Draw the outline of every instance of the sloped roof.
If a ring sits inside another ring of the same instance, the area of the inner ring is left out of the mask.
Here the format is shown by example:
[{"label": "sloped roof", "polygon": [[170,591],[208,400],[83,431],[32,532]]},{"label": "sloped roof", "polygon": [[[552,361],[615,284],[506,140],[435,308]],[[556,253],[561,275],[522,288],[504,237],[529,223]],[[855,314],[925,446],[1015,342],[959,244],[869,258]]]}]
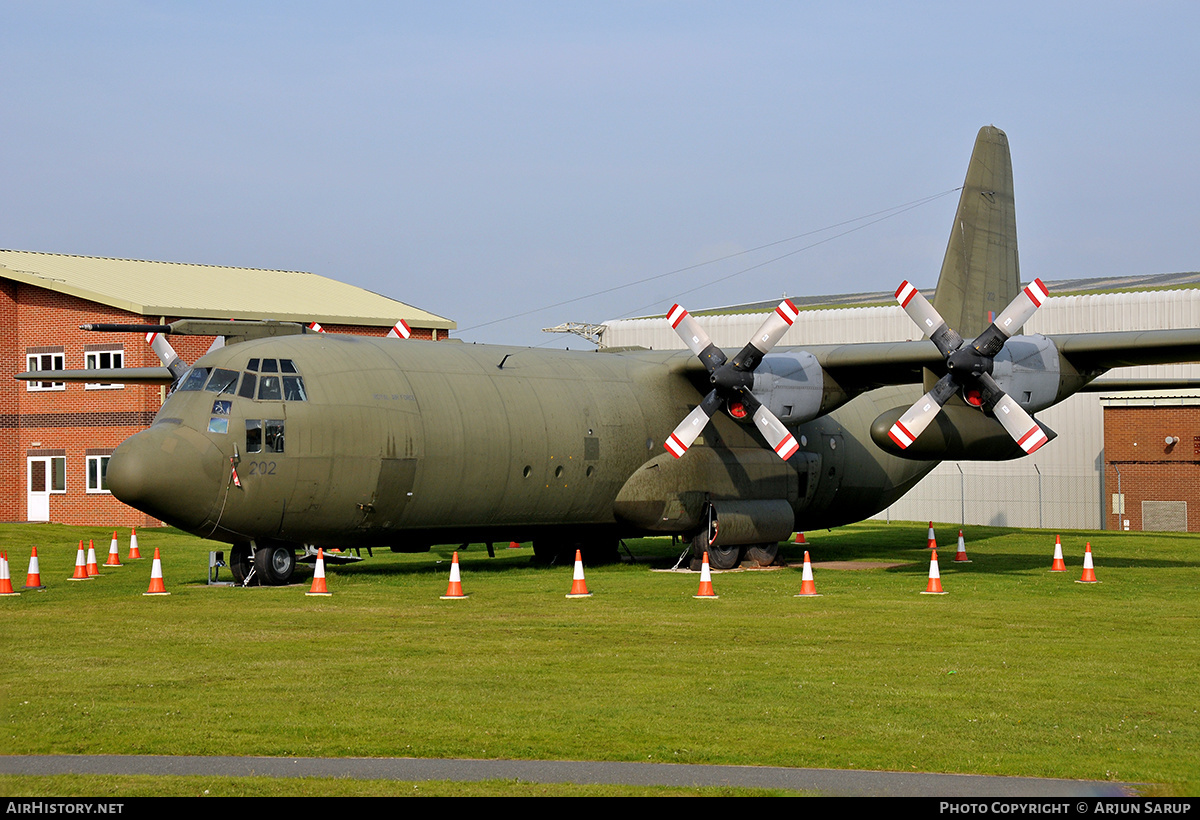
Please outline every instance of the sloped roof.
[{"label": "sloped roof", "polygon": [[388,327],[403,318],[411,327],[455,329],[456,322],[376,293],[312,273],[79,256],[0,249],[0,277],[152,317],[263,319]]}]

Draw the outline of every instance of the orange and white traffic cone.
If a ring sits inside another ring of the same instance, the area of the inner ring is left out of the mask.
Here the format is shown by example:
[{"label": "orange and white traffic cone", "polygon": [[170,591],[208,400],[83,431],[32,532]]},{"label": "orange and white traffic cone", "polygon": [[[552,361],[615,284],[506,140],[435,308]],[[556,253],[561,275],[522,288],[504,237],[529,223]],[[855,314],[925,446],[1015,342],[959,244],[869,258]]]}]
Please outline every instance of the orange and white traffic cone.
[{"label": "orange and white traffic cone", "polygon": [[140,560],[142,557],[139,550],[136,532],[136,527],[131,529],[131,534],[129,552],[129,560]]},{"label": "orange and white traffic cone", "polygon": [[120,560],[116,530],[113,534],[108,555],[105,566],[109,566],[118,567],[122,566]]},{"label": "orange and white traffic cone", "polygon": [[577,549],[575,558],[573,580],[572,586],[570,592],[565,596],[568,598],[576,598],[591,597],[592,593],[588,591],[585,581],[583,565],[581,555],[581,550]]},{"label": "orange and white traffic cone", "polygon": [[143,593],[144,596],[163,596],[171,594],[166,591],[164,583],[159,548],[156,547],[153,560],[150,584],[147,592]]},{"label": "orange and white traffic cone", "polygon": [[969,563],[971,562],[967,555],[965,548],[965,542],[962,530],[959,529],[956,555],[954,561],[961,563]]},{"label": "orange and white traffic cone", "polygon": [[937,548],[934,529],[932,520],[929,523],[927,539],[927,549],[934,550]]},{"label": "orange and white traffic cone", "polygon": [[96,577],[100,574],[93,540],[89,539],[89,545],[87,555],[87,560],[86,569],[89,577]]},{"label": "orange and white traffic cone", "polygon": [[1082,578],[1075,583],[1099,583],[1094,571],[1093,560],[1090,543],[1087,541],[1085,551]]},{"label": "orange and white traffic cone", "polygon": [[40,568],[36,546],[33,546],[29,564],[26,583],[24,588],[27,590],[40,590],[44,589],[40,577]]},{"label": "orange and white traffic cone", "polygon": [[940,595],[945,594],[940,581],[940,575],[936,550],[932,552],[927,588],[922,594]]},{"label": "orange and white traffic cone", "polygon": [[1066,569],[1062,551],[1060,535],[1056,535],[1056,540],[1051,572],[1065,572]]},{"label": "orange and white traffic cone", "polygon": [[707,551],[704,551],[702,559],[701,577],[697,594],[693,596],[694,598],[715,599],[719,597],[714,593],[711,577],[711,573]]},{"label": "orange and white traffic cone", "polygon": [[819,593],[817,593],[810,559],[809,552],[805,550],[804,557],[801,590],[795,597],[819,597]]},{"label": "orange and white traffic cone", "polygon": [[17,596],[21,594],[13,589],[11,580],[8,561],[6,552],[0,552],[0,596]]},{"label": "orange and white traffic cone", "polygon": [[323,556],[323,548],[319,548],[314,570],[313,582],[310,591],[305,594],[308,596],[330,596],[331,594],[327,589],[324,563]]},{"label": "orange and white traffic cone", "polygon": [[88,575],[86,563],[85,552],[83,547],[82,540],[80,540],[77,555],[74,573],[70,580],[76,581],[89,580],[90,576]]},{"label": "orange and white traffic cone", "polygon": [[805,544],[807,543],[803,532],[796,532],[794,539],[794,543],[801,544]]},{"label": "orange and white traffic cone", "polygon": [[458,554],[455,550],[452,559],[452,563],[448,587],[446,592],[440,599],[462,599],[468,597],[463,592],[461,581]]}]

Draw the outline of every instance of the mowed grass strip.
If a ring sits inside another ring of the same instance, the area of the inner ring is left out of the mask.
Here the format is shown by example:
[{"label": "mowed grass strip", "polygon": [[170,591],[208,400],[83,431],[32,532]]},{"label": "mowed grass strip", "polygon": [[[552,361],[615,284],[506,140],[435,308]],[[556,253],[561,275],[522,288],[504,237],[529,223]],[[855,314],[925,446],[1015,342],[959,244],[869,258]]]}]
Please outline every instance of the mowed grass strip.
[{"label": "mowed grass strip", "polygon": [[[586,568],[590,599],[568,600],[572,567],[532,567],[529,547],[488,556],[480,544],[459,552],[466,600],[444,602],[452,549],[410,556],[382,552],[354,567],[327,567],[329,598],[306,598],[310,572],[289,588],[239,589],[205,586],[208,550],[226,548],[169,530],[139,531],[142,561],[102,570],[94,581],[71,582],[78,538],[93,539],[103,564],[112,532],[47,525],[0,525],[16,590],[24,585],[30,545],[38,544],[44,590],[2,600],[4,752],[11,754],[203,754],[579,759],[854,768],[1104,779],[1165,784],[1169,792],[1200,794],[1200,539],[1185,534],[1063,533],[1068,572],[1049,574],[1054,532],[966,527],[969,564],[954,564],[957,524],[937,527],[944,596],[927,596],[926,524],[868,523],[807,535],[821,598],[799,598],[801,545],[782,548],[793,569],[714,573],[717,601],[696,601],[698,574],[649,571],[672,564],[681,547],[664,538],[627,542],[641,563]],[[145,597],[154,547],[161,548],[167,597]],[[1092,542],[1099,585],[1080,585],[1084,542]],[[870,569],[832,570],[821,564],[839,561],[879,562]]]}]

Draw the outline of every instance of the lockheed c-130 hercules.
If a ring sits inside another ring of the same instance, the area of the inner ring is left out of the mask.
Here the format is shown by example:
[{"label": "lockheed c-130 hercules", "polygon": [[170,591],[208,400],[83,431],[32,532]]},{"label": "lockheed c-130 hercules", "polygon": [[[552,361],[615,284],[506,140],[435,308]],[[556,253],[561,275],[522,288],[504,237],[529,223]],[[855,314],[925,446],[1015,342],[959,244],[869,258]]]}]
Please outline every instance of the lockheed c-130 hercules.
[{"label": "lockheed c-130 hercules", "polygon": [[796,311],[786,299],[732,360],[713,344],[698,321],[677,304],[668,317],[689,350],[560,351],[314,333],[297,323],[180,321],[165,327],[127,326],[96,329],[225,335],[227,343],[187,367],[159,336],[154,342],[165,367],[22,373],[25,379],[168,383],[174,386],[150,427],[119,445],[108,463],[108,486],[119,500],[188,532],[232,544],[230,566],[238,581],[282,585],[292,577],[298,550],[375,547],[418,552],[440,543],[530,541],[543,559],[583,548],[610,558],[625,534],[671,534],[689,539],[720,568],[746,557],[768,562],[790,533],[862,520],[898,500],[943,459],[1004,460],[1031,453],[1055,436],[1030,415],[1074,395],[1111,367],[1200,360],[1200,329],[1023,336],[1018,331],[1047,295],[1039,280],[1020,288],[1008,140],[1001,130],[985,126],[978,135],[932,305],[906,281],[896,296],[925,336],[923,340],[777,348]]}]

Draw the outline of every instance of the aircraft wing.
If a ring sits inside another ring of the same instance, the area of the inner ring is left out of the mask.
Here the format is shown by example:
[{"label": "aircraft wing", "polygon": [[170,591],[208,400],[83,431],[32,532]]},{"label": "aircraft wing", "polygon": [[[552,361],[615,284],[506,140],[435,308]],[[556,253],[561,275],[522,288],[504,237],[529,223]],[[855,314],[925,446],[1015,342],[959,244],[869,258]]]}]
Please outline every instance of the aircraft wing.
[{"label": "aircraft wing", "polygon": [[[1200,362],[1200,328],[1065,334],[1048,335],[1059,352],[1079,373],[1092,378],[1112,368],[1129,366]],[[887,343],[862,343],[812,346],[804,348],[816,357],[821,366],[846,390],[855,391],[890,385],[921,383],[923,369],[928,368],[939,374],[945,372],[945,360],[930,340]],[[1142,380],[1122,381],[1126,390],[1192,386],[1186,381]],[[1116,389],[1117,381],[1093,388],[1093,390]]]},{"label": "aircraft wing", "polygon": [[1181,329],[1065,334],[1049,336],[1060,353],[1081,373],[1101,372],[1115,367],[1194,362],[1200,361],[1200,329]]},{"label": "aircraft wing", "polygon": [[47,371],[27,371],[16,374],[15,378],[19,380],[46,382],[80,382],[110,384],[133,383],[172,384],[175,378],[167,367],[134,367],[129,368]]}]

